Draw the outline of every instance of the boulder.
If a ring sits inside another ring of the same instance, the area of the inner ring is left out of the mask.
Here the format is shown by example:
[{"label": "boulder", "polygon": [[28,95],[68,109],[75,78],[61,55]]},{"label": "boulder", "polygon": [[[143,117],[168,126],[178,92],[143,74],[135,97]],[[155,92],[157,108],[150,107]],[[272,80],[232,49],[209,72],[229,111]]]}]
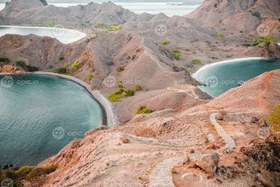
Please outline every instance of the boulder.
[{"label": "boulder", "polygon": [[211,154],[207,154],[203,155],[200,159],[196,161],[196,165],[203,170],[208,173],[213,174],[215,173],[218,167],[219,159],[219,154],[217,153],[213,153]]}]

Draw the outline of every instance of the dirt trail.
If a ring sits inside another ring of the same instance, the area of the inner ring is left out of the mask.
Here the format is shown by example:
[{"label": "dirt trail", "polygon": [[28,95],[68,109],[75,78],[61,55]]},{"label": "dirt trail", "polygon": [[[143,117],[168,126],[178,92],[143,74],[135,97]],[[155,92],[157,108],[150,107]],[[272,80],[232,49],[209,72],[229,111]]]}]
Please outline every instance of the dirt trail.
[{"label": "dirt trail", "polygon": [[150,183],[149,187],[175,187],[172,176],[172,168],[180,162],[182,161],[184,157],[182,156],[176,156],[178,157],[173,157],[165,159],[155,167],[150,175],[149,174],[150,179]]},{"label": "dirt trail", "polygon": [[220,113],[212,113],[210,116],[210,120],[211,124],[213,124],[217,132],[222,138],[225,141],[226,145],[226,149],[230,150],[229,151],[233,150],[236,146],[235,142],[232,138],[232,137],[227,134],[217,121],[216,118],[216,116]]}]

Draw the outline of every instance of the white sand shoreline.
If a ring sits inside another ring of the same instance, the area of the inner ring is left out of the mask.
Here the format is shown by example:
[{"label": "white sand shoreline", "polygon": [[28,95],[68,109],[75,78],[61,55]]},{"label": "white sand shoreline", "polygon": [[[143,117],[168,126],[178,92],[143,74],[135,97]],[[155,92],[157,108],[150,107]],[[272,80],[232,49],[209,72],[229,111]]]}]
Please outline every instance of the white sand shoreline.
[{"label": "white sand shoreline", "polygon": [[245,58],[239,58],[226,60],[222,61],[209,64],[205,65],[199,69],[194,73],[191,75],[195,80],[196,78],[196,76],[202,71],[210,67],[215,66],[221,64],[233,63],[242,61],[253,60],[263,60],[268,58],[258,57],[247,57]]}]

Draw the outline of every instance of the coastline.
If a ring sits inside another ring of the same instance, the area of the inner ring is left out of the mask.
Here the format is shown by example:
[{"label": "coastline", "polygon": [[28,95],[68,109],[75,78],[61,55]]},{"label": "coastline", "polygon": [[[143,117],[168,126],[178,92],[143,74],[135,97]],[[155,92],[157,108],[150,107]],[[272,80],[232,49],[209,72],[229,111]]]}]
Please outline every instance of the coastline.
[{"label": "coastline", "polygon": [[54,76],[72,81],[78,84],[84,88],[86,89],[86,90],[91,96],[95,101],[97,101],[100,106],[103,113],[103,124],[100,125],[106,125],[109,127],[115,127],[119,125],[119,121],[116,114],[114,106],[110,102],[110,101],[106,99],[106,98],[101,92],[96,90],[94,91],[90,88],[88,84],[81,80],[77,78],[71,76],[65,75],[49,72],[45,72],[37,71],[39,72],[27,73],[16,74],[6,73],[0,73],[0,75],[12,75],[17,76],[21,75],[30,74],[47,75]]},{"label": "coastline", "polygon": [[221,64],[233,63],[242,61],[247,60],[264,60],[268,58],[260,57],[247,57],[243,58],[239,58],[227,60],[216,62],[209,64],[205,65],[196,71],[196,72],[190,75],[196,80],[196,78],[197,74],[198,74],[202,71],[210,67]]}]

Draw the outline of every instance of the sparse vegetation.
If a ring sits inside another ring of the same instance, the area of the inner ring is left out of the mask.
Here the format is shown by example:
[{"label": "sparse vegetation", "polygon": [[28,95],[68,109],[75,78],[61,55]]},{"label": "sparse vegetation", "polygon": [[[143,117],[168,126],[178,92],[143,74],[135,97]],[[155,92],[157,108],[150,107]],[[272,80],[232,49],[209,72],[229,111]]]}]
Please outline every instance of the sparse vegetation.
[{"label": "sparse vegetation", "polygon": [[274,112],[273,110],[268,118],[268,122],[272,125],[272,129],[276,131],[280,131],[280,104],[277,104],[274,110]]},{"label": "sparse vegetation", "polygon": [[54,27],[56,24],[54,20],[50,20],[46,23],[33,23],[29,24],[32,26],[43,27]]},{"label": "sparse vegetation", "polygon": [[137,92],[138,91],[142,91],[144,89],[140,86],[142,85],[137,84],[134,86],[134,90]]},{"label": "sparse vegetation", "polygon": [[88,75],[87,79],[89,82],[92,81],[93,77],[94,77],[93,73],[92,73]]},{"label": "sparse vegetation", "polygon": [[277,39],[273,38],[275,37],[269,36],[257,36],[257,39],[255,40],[253,45],[258,45],[262,43],[271,42],[277,42]]},{"label": "sparse vegetation", "polygon": [[78,60],[75,60],[73,64],[71,66],[71,70],[76,71],[78,68],[79,70],[79,68],[81,64],[82,63]]},{"label": "sparse vegetation", "polygon": [[153,110],[150,109],[146,106],[142,106],[137,110],[136,114],[148,114],[153,113]]},{"label": "sparse vegetation", "polygon": [[168,45],[170,42],[169,41],[165,39],[166,40],[162,40],[161,43],[163,45]]},{"label": "sparse vegetation", "polygon": [[56,69],[55,72],[56,73],[63,74],[67,73],[67,68],[63,67],[60,67]]},{"label": "sparse vegetation", "polygon": [[131,89],[127,89],[119,88],[120,89],[116,92],[109,95],[108,98],[111,102],[116,102],[120,99],[124,97],[129,97],[134,96],[135,92],[132,90]]},{"label": "sparse vegetation", "polygon": [[59,60],[62,61],[64,60],[64,54],[62,52],[59,56]]},{"label": "sparse vegetation", "polygon": [[223,38],[223,33],[222,32],[218,32],[217,35],[217,39],[222,40]]},{"label": "sparse vegetation", "polygon": [[34,72],[39,70],[40,69],[34,66],[28,65],[23,61],[17,61],[15,62],[16,66],[20,67],[26,71],[30,72]]},{"label": "sparse vegetation", "polygon": [[40,181],[41,177],[42,177],[53,172],[57,169],[57,164],[55,164],[45,167],[39,167],[27,166],[23,166],[19,168],[12,169],[8,169],[0,171],[0,181],[2,181],[7,178],[8,178],[14,181],[14,186],[22,186],[23,182],[23,181],[36,182]]},{"label": "sparse vegetation", "polygon": [[246,43],[242,45],[248,47],[252,46],[256,46],[263,43],[270,42],[275,42],[273,43],[277,42],[277,39],[273,38],[275,37],[269,36],[247,36],[245,37]]},{"label": "sparse vegetation", "polygon": [[121,66],[117,68],[117,72],[119,72],[119,73],[124,71],[125,69],[125,67],[123,66]]},{"label": "sparse vegetation", "polygon": [[124,88],[123,82],[122,81],[118,81],[118,88]]},{"label": "sparse vegetation", "polygon": [[9,63],[10,61],[10,59],[6,57],[0,57],[0,62]]},{"label": "sparse vegetation", "polygon": [[100,28],[106,31],[106,32],[115,31],[119,31],[123,28],[122,27],[121,25],[108,25],[103,23],[97,22],[95,26],[96,28]]},{"label": "sparse vegetation", "polygon": [[180,60],[181,58],[181,52],[177,49],[176,48],[172,50],[172,57],[176,60]]},{"label": "sparse vegetation", "polygon": [[192,59],[191,63],[197,65],[203,64],[202,63],[202,61],[200,59],[196,58],[195,58],[193,59]]},{"label": "sparse vegetation", "polygon": [[71,64],[68,62],[64,64],[65,69],[66,68]]}]

